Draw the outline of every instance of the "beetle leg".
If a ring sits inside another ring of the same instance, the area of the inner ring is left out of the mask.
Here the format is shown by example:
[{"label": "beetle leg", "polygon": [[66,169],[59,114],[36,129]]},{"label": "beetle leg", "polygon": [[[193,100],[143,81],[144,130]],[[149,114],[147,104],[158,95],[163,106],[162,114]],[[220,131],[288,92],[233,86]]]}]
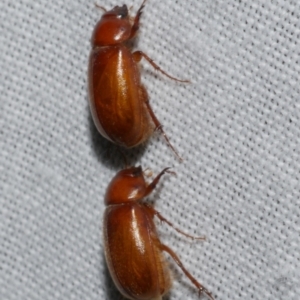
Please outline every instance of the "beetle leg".
[{"label": "beetle leg", "polygon": [[179,233],[185,236],[194,240],[194,239],[199,240],[205,241],[206,239],[206,237],[204,236],[193,236],[186,233],[181,230],[173,225],[172,223],[165,218],[156,210],[151,206],[147,204],[145,204],[153,216],[155,216],[154,215],[158,217],[160,221],[164,222],[173,228]]},{"label": "beetle leg", "polygon": [[145,198],[148,195],[154,190],[160,179],[165,173],[170,173],[174,174],[174,172],[168,170],[170,169],[169,167],[164,169],[163,169],[155,178],[146,188],[144,196]]},{"label": "beetle leg", "polygon": [[135,51],[133,54],[133,58],[134,58],[136,62],[140,62],[142,58],[146,59],[154,68],[155,70],[159,71],[166,76],[171,79],[176,81],[186,83],[190,83],[190,81],[188,80],[184,80],[178,79],[170,75],[159,67],[148,55],[141,51]]},{"label": "beetle leg", "polygon": [[161,124],[155,115],[149,102],[147,93],[144,87],[142,85],[141,92],[146,96],[142,97],[144,98],[146,107],[153,122],[155,126],[155,130],[158,130],[164,137],[167,143],[172,150],[182,163],[183,159],[182,158],[171,143],[168,137],[164,131]]},{"label": "beetle leg", "polygon": [[189,273],[180,260],[174,251],[172,250],[167,246],[161,243],[160,244],[159,246],[161,250],[166,252],[172,257],[175,262],[181,269],[184,273],[197,288],[198,289],[200,293],[205,293],[211,300],[215,300],[214,299],[211,293],[201,284]]},{"label": "beetle leg", "polygon": [[139,9],[137,12],[137,13],[134,19],[132,28],[131,29],[131,33],[129,39],[133,38],[136,34],[139,29],[140,22],[140,18],[142,14],[142,11],[145,5],[145,2],[148,0],[144,0]]}]

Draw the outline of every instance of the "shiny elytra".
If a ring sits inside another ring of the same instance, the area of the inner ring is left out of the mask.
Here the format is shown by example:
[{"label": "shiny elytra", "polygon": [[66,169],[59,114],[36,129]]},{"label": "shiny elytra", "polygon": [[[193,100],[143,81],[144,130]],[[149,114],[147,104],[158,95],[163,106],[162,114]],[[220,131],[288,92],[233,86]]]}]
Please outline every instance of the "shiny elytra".
[{"label": "shiny elytra", "polygon": [[143,51],[137,51],[133,52],[128,42],[135,38],[140,26],[140,19],[145,2],[145,0],[134,17],[129,16],[127,5],[117,6],[108,11],[101,7],[105,11],[101,18],[96,25],[93,33],[91,42],[92,46],[89,63],[89,97],[90,107],[94,123],[101,135],[115,144],[127,148],[131,148],[139,145],[144,142],[157,130],[162,133],[168,144],[178,157],[181,159],[169,140],[162,128],[161,124],[151,108],[147,91],[141,80],[140,70],[138,64],[142,58],[146,59],[155,69],[172,79],[183,82],[188,81],[176,79],[165,72],[150,58]]},{"label": "shiny elytra", "polygon": [[163,296],[170,290],[172,283],[170,270],[168,265],[165,260],[164,253],[168,253],[178,266],[198,290],[200,294],[203,293],[213,300],[213,296],[203,285],[198,282],[184,266],[175,252],[161,241],[157,233],[154,218],[155,217],[171,226],[178,232],[190,238],[204,240],[204,237],[193,237],[183,232],[166,219],[151,205],[144,200],[155,188],[162,175],[169,171],[169,167],[160,172],[150,184],[146,183],[143,172],[141,167],[131,167],[118,172],[111,181],[107,189],[105,199],[106,209],[104,215],[103,229],[105,256],[110,274],[117,288],[126,299],[143,300],[161,300]]}]

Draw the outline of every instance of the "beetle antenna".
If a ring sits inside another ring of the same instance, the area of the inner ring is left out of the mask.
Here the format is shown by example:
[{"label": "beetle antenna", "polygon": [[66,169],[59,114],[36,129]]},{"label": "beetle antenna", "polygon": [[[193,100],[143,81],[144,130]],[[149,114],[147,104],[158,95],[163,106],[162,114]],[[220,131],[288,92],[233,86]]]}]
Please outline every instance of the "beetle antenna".
[{"label": "beetle antenna", "polygon": [[99,5],[100,4],[94,3],[95,7],[99,9],[101,9],[105,12],[107,12],[107,11],[104,7]]},{"label": "beetle antenna", "polygon": [[153,175],[153,171],[149,168],[145,168],[147,169],[144,169],[143,173],[145,177],[151,177]]}]

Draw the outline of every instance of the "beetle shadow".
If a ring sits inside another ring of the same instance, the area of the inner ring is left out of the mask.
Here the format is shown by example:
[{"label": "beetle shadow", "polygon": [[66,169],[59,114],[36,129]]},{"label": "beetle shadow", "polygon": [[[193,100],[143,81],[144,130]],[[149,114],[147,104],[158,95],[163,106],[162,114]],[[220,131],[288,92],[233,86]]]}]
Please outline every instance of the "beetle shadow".
[{"label": "beetle shadow", "polygon": [[[105,262],[104,274],[104,278],[106,290],[106,294],[108,299],[111,300],[126,300],[123,296],[117,289],[111,277],[106,263]],[[105,261],[104,253],[102,251],[103,261]]]},{"label": "beetle shadow", "polygon": [[136,162],[140,160],[146,150],[147,146],[147,142],[140,145],[131,149],[126,149],[118,146],[109,141],[100,134],[97,129],[94,123],[90,112],[89,115],[89,124],[93,150],[96,156],[102,165],[119,170],[127,166],[134,166]]}]

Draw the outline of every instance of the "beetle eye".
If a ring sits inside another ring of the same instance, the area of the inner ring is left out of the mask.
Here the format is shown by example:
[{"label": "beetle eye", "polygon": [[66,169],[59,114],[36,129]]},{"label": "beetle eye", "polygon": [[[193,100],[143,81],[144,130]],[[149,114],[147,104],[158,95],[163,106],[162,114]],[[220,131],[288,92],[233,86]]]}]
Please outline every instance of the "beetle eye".
[{"label": "beetle eye", "polygon": [[133,169],[131,174],[132,174],[133,177],[137,177],[141,175],[142,171],[142,169],[140,165],[139,167],[137,167]]},{"label": "beetle eye", "polygon": [[126,5],[124,5],[120,7],[118,6],[117,6],[113,9],[116,13],[117,14],[117,18],[122,19],[122,18],[126,18],[128,15],[128,9]]}]

